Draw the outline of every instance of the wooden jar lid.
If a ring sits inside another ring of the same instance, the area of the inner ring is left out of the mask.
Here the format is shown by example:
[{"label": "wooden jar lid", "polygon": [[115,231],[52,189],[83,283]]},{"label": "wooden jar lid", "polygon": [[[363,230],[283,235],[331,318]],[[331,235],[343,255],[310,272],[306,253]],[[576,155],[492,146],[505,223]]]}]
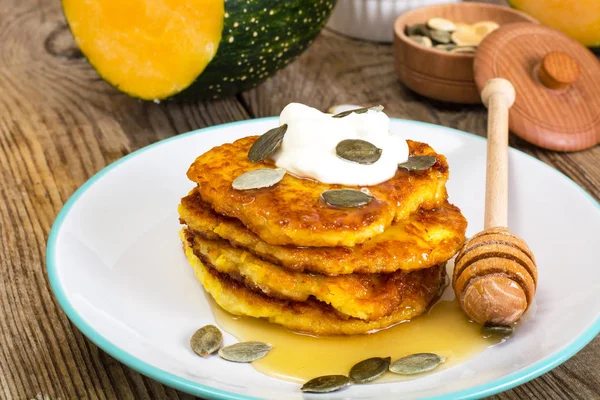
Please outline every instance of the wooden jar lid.
[{"label": "wooden jar lid", "polygon": [[573,151],[585,149],[600,143],[600,63],[592,53],[573,39],[556,30],[541,25],[529,23],[511,23],[503,26],[487,36],[479,46],[475,55],[474,74],[476,84],[480,93],[488,79],[500,77],[510,80],[517,91],[516,101],[509,112],[510,130],[517,135],[530,142],[544,148],[560,151]]}]

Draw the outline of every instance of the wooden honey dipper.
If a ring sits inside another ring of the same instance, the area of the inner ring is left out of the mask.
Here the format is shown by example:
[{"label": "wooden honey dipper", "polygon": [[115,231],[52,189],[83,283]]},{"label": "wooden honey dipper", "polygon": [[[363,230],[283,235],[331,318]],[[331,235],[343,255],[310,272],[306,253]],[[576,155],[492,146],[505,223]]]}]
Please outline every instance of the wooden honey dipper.
[{"label": "wooden honey dipper", "polygon": [[453,278],[453,288],[464,312],[473,320],[482,325],[489,324],[508,325],[518,320],[531,304],[536,290],[537,280],[537,268],[533,254],[524,241],[507,229],[508,190],[508,111],[515,100],[515,89],[509,81],[499,78],[495,78],[488,81],[482,92],[482,101],[489,110],[486,179],[486,193],[484,231],[477,234],[470,239],[456,257]]}]

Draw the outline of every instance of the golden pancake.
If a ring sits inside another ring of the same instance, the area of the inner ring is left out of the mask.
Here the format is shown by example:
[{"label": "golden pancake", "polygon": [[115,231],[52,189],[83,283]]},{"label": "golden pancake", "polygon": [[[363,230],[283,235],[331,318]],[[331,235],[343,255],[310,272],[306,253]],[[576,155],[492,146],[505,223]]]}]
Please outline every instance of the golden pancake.
[{"label": "golden pancake", "polygon": [[375,320],[390,314],[402,304],[408,272],[400,271],[388,274],[351,274],[336,276],[329,276],[291,271],[259,258],[244,250],[232,247],[226,240],[210,240],[194,235],[192,247],[196,256],[206,264],[257,291],[272,297],[303,302],[312,297],[329,305],[341,313],[353,317],[366,320]]},{"label": "golden pancake", "polygon": [[258,136],[252,136],[216,147],[198,157],[187,171],[188,178],[197,183],[200,195],[217,213],[238,219],[250,230],[267,243],[273,245],[315,246],[353,246],[381,233],[395,221],[400,221],[420,208],[429,209],[442,205],[447,198],[445,184],[448,178],[448,165],[444,156],[435,153],[430,146],[418,142],[408,141],[410,155],[433,155],[438,159],[433,166],[425,171],[411,172],[399,169],[394,177],[382,183],[365,188],[376,198],[365,206],[354,208],[337,208],[329,206],[322,200],[321,195],[324,191],[344,187],[340,185],[324,184],[314,180],[298,178],[288,173],[277,185],[268,188],[240,191],[232,188],[232,181],[240,175],[251,170],[274,166],[270,160],[258,163],[250,162],[246,155]]},{"label": "golden pancake", "polygon": [[264,259],[298,272],[308,271],[332,276],[353,273],[389,273],[401,269],[406,271],[425,268],[444,262],[452,257],[464,245],[467,222],[458,208],[446,202],[441,207],[431,210],[419,210],[402,221],[395,222],[385,232],[354,247],[308,247],[276,246],[268,244],[243,226],[239,220],[222,216],[212,211],[207,203],[203,202],[195,188],[189,195],[183,198],[179,207],[180,220],[192,230],[208,239],[227,239],[233,246],[245,248]]},{"label": "golden pancake", "polygon": [[295,331],[319,335],[348,335],[365,333],[389,327],[403,321],[409,320],[425,312],[430,304],[438,297],[446,276],[444,267],[438,266],[410,273],[404,275],[402,302],[395,311],[384,317],[374,321],[367,321],[342,315],[330,306],[311,298],[304,302],[285,300],[271,297],[253,290],[228,275],[220,272],[200,261],[189,244],[186,235],[182,230],[184,250],[197,278],[221,308],[233,314],[266,319],[272,323],[278,324]]}]

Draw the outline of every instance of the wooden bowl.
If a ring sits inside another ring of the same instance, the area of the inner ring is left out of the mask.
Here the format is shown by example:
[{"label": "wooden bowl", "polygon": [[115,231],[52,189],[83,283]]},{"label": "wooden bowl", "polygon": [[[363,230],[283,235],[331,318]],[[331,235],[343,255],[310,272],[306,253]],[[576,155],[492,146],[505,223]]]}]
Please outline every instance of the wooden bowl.
[{"label": "wooden bowl", "polygon": [[507,7],[478,3],[457,3],[438,5],[415,9],[399,16],[394,23],[394,51],[395,67],[402,83],[414,91],[427,97],[447,102],[476,104],[482,102],[474,80],[473,64],[475,56],[470,54],[451,53],[433,48],[427,48],[416,43],[409,39],[405,33],[406,26],[421,23],[426,23],[430,18],[437,17],[445,18],[455,22],[473,23],[486,20],[496,21],[500,26],[509,23],[526,21],[537,23],[535,19],[522,12]]}]

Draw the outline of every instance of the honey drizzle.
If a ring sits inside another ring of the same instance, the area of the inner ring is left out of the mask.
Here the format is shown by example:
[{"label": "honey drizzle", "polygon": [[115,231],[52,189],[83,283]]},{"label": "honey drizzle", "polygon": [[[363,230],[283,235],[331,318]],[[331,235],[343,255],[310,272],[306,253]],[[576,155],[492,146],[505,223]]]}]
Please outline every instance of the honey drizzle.
[{"label": "honey drizzle", "polygon": [[[480,331],[480,326],[469,321],[460,308],[456,301],[441,300],[425,315],[408,322],[397,325],[388,329],[365,335],[317,337],[292,332],[279,326],[254,318],[233,316],[220,308],[213,300],[209,300],[217,325],[240,341],[263,341],[273,345],[273,350],[264,358],[251,364],[254,368],[269,376],[294,382],[302,383],[317,376],[333,374],[346,374],[355,363],[371,357],[392,357],[392,361],[407,355],[422,352],[431,352],[444,356],[448,360],[435,371],[454,367],[501,341],[497,338],[484,338]],[[411,379],[387,372],[378,382],[395,381]]]}]

